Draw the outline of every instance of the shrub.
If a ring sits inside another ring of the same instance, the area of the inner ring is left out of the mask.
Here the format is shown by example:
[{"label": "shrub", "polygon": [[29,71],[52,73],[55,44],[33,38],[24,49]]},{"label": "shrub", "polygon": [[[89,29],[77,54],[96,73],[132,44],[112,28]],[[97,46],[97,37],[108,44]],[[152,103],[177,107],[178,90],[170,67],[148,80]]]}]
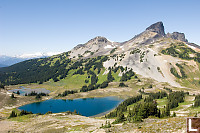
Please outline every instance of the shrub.
[{"label": "shrub", "polygon": [[128,85],[125,85],[122,81],[119,85],[119,87],[128,87]]}]

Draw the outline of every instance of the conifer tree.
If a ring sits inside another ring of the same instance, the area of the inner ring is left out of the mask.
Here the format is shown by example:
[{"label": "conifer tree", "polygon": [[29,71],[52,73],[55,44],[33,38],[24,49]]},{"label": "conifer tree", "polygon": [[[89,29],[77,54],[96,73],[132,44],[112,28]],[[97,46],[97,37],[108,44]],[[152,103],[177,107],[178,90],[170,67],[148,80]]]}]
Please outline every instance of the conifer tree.
[{"label": "conifer tree", "polygon": [[169,102],[166,107],[166,113],[165,111],[166,116],[170,116],[170,109]]},{"label": "conifer tree", "polygon": [[111,69],[108,74],[107,79],[110,83],[111,82],[115,79],[114,78],[111,73]]},{"label": "conifer tree", "polygon": [[16,111],[12,111],[9,117],[9,118],[16,117],[17,117],[17,113],[14,112]]},{"label": "conifer tree", "polygon": [[14,94],[12,93],[11,97],[12,99],[15,98]]}]

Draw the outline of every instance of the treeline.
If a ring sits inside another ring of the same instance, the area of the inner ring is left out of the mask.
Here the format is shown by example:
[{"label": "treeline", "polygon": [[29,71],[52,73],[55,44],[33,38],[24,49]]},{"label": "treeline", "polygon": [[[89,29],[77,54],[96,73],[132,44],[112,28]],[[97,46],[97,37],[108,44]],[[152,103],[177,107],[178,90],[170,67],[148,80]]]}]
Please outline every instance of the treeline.
[{"label": "treeline", "polygon": [[167,116],[170,116],[170,109],[168,105],[162,110],[158,109],[156,100],[154,99],[162,99],[162,98],[167,96],[167,93],[163,91],[162,92],[152,93],[144,93],[150,96],[146,97],[145,96],[144,102],[136,103],[136,106],[135,104],[132,110],[128,110],[128,115],[126,119],[129,122],[138,122],[142,121],[142,119],[148,118],[150,116],[154,116],[160,118]]},{"label": "treeline", "polygon": [[160,91],[162,92],[152,93],[143,93],[150,96],[146,97],[145,96],[144,102],[151,102],[155,99],[161,99],[165,97],[167,97],[167,93],[164,91]]},{"label": "treeline", "polygon": [[170,71],[175,77],[180,78],[184,78],[182,79],[187,78],[187,76],[184,70],[182,69],[184,69],[183,66],[177,63],[176,62],[176,66],[179,67],[181,75],[178,74],[177,70],[173,67],[171,67]]},{"label": "treeline", "polygon": [[182,75],[181,78],[187,78],[187,76],[184,70],[182,69],[184,69],[183,66],[177,63],[176,62],[176,66],[179,67],[181,74]]},{"label": "treeline", "polygon": [[[0,81],[6,84],[6,85],[21,84],[36,83],[40,83],[40,84],[49,80],[49,79],[53,79],[55,81],[59,80],[56,78],[61,75],[61,78],[63,75],[67,75],[68,71],[66,68],[71,61],[70,59],[66,59],[66,61],[61,63],[59,57],[53,57],[55,58],[48,57],[50,58],[37,59],[33,59],[18,63],[9,67],[1,68],[0,71]],[[51,62],[53,62],[54,59],[58,59],[57,60],[52,66]]]},{"label": "treeline", "polygon": [[42,93],[37,93],[34,91],[32,91],[32,92],[28,94],[26,92],[25,96],[35,96],[35,99],[41,99],[43,95],[44,96],[49,96],[49,94],[45,93],[40,92]]},{"label": "treeline", "polygon": [[75,61],[72,61],[74,60],[68,58],[68,53],[64,53],[59,55],[51,57],[39,59],[33,59],[18,63],[14,65],[8,67],[2,68],[0,68],[0,80],[3,84],[8,85],[22,84],[37,83],[41,84],[50,80],[51,78],[55,82],[59,81],[61,79],[65,78],[70,70],[77,70],[72,74],[79,74],[84,75],[85,71],[89,71],[92,66],[94,70],[98,69],[98,73],[100,73],[101,69],[102,67],[103,69],[103,62],[104,62],[109,58],[106,56],[99,56],[95,58],[87,59],[83,59]]},{"label": "treeline", "polygon": [[[131,79],[131,76],[132,78],[135,74],[131,68],[128,72],[127,70],[127,66],[126,68],[121,67],[123,66],[119,66],[117,67],[109,67],[108,69],[109,71],[107,76],[107,80],[105,81],[101,84],[97,84],[98,80],[98,79],[97,75],[92,71],[90,70],[89,69],[87,73],[91,75],[92,75],[91,78],[91,83],[90,85],[86,85],[82,86],[82,89],[81,87],[80,92],[85,92],[93,90],[100,88],[106,88],[110,82],[114,81],[115,79],[112,74],[112,70],[113,71],[117,72],[119,68],[120,70],[121,68],[121,72],[123,70],[124,72],[124,70],[127,72],[123,73],[123,74],[120,81],[126,81]],[[119,87],[129,87],[123,83],[121,83],[120,82]],[[135,76],[136,78],[138,77],[136,76]]]},{"label": "treeline", "polygon": [[23,110],[18,114],[14,111],[12,111],[9,117],[9,118],[13,118],[14,117],[26,115],[30,114],[34,114],[32,112],[28,112],[28,111]]},{"label": "treeline", "polygon": [[81,87],[80,92],[85,92],[93,90],[100,88],[106,88],[108,85],[110,81],[111,83],[114,79],[114,77],[112,76],[111,69],[109,72],[107,76],[107,80],[105,81],[101,84],[97,84],[98,80],[98,77],[97,76],[93,71],[89,70],[88,73],[92,75],[91,78],[91,84],[87,86],[87,85],[82,86],[82,89]]},{"label": "treeline", "polygon": [[59,93],[58,96],[61,97],[68,96],[66,95],[78,93],[78,91],[74,90],[67,90],[62,93]]},{"label": "treeline", "polygon": [[129,122],[133,122],[142,121],[142,119],[148,118],[150,116],[154,116],[158,117],[160,116],[160,112],[158,111],[157,104],[156,102],[143,102],[136,104],[133,108],[133,110],[129,110],[128,114],[127,119]]},{"label": "treeline", "polygon": [[[192,60],[196,61],[200,63],[200,53],[197,52],[185,45],[186,44],[181,43],[177,43],[178,45],[172,43],[170,47],[161,51],[161,53],[173,56],[174,57],[178,57],[182,59],[191,60]],[[190,57],[190,54],[194,54],[197,56],[191,57]]]},{"label": "treeline", "polygon": [[120,81],[125,81],[130,80],[132,76],[136,75],[135,74],[132,69],[128,71],[124,73],[123,73]]},{"label": "treeline", "polygon": [[170,109],[175,108],[179,106],[178,103],[180,103],[184,102],[185,94],[183,91],[177,91],[173,92],[169,93],[169,94],[167,98],[168,98],[168,102],[169,106]]},{"label": "treeline", "polygon": [[[136,97],[130,98],[121,103],[115,110],[104,116],[107,118],[111,118],[116,117],[116,121],[115,119],[114,123],[119,123],[124,121],[133,122],[137,122],[149,117],[150,116],[154,116],[159,118],[168,117],[170,116],[170,109],[175,108],[173,107],[178,106],[178,103],[184,102],[185,93],[186,94],[188,94],[188,92],[179,91],[175,92],[170,92],[169,96],[165,91],[160,91],[162,92],[152,93],[148,93],[142,92],[146,95],[149,95],[143,99],[145,100],[138,103],[136,102],[140,101],[142,99],[142,95]],[[157,107],[157,103],[155,99],[161,99],[163,98],[166,97],[168,98],[168,102],[166,106],[163,107],[165,108],[160,109]],[[127,117],[124,116],[124,112],[128,111],[127,110],[127,106],[132,104],[135,103],[136,103],[133,108],[131,111],[129,108]],[[196,99],[200,98],[200,96],[197,96]],[[175,112],[172,116],[176,116]],[[199,102],[200,104],[200,99]]]},{"label": "treeline", "polygon": [[121,115],[119,114],[121,114],[125,111],[127,110],[127,106],[128,106],[141,100],[142,99],[142,95],[138,95],[140,96],[132,97],[127,99],[117,106],[117,108],[113,111],[106,115],[104,116],[107,118],[111,118],[116,117]]},{"label": "treeline", "polygon": [[[32,92],[27,94],[26,92],[25,96],[34,96],[38,95],[43,96],[49,96],[49,94],[41,92],[42,93],[38,93],[34,91],[32,91]],[[17,93],[18,93],[18,92],[17,91]]]}]

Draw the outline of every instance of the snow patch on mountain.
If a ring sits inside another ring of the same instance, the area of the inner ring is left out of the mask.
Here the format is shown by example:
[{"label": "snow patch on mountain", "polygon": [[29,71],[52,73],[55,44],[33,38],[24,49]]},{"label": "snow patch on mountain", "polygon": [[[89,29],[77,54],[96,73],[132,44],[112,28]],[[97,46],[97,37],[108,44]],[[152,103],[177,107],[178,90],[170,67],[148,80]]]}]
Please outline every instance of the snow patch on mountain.
[{"label": "snow patch on mountain", "polygon": [[105,49],[110,48],[116,48],[114,46],[108,45],[104,47]]}]

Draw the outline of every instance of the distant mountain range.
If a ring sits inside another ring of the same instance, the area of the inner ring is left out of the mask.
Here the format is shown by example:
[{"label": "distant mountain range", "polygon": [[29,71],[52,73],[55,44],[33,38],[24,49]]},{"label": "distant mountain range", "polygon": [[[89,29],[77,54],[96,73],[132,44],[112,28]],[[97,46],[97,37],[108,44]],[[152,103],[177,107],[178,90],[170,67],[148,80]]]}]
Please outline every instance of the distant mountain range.
[{"label": "distant mountain range", "polygon": [[13,56],[0,55],[0,67],[5,67],[10,66],[17,63],[27,60],[37,58],[43,58],[58,54],[61,52],[55,52],[57,53],[53,52],[46,53],[36,52],[38,53],[30,54],[25,54]]}]

